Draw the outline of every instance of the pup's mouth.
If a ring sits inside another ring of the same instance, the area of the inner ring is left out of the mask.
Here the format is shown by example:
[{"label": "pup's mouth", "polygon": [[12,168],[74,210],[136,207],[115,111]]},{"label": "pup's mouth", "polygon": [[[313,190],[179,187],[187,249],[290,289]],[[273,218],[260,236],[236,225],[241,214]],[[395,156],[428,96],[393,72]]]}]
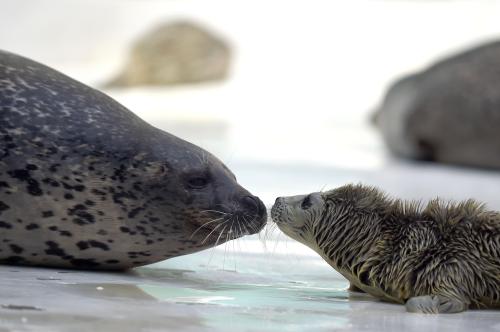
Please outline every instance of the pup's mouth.
[{"label": "pup's mouth", "polygon": [[273,222],[277,224],[282,223],[282,216],[285,206],[284,200],[280,197],[278,197],[273,205],[271,209],[271,218]]}]

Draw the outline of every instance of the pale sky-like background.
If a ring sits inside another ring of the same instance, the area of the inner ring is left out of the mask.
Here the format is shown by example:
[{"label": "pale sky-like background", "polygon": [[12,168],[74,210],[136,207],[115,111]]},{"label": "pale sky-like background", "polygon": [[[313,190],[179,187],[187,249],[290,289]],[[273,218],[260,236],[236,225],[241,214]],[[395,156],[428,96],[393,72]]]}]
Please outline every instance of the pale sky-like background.
[{"label": "pale sky-like background", "polygon": [[313,1],[147,0],[17,0],[3,2],[0,14],[0,47],[40,61],[92,86],[99,87],[122,68],[132,41],[158,25],[181,19],[197,22],[226,40],[233,48],[231,75],[226,82],[167,88],[151,88],[117,89],[105,91],[150,123],[204,147],[218,156],[232,168],[244,185],[261,196],[269,206],[277,195],[312,191],[358,181],[379,185],[393,194],[415,199],[439,196],[456,199],[475,197],[499,206],[497,174],[400,162],[389,157],[378,134],[369,124],[369,115],[378,105],[389,84],[402,75],[418,70],[449,54],[500,37],[500,1],[444,1],[353,0],[347,1],[317,0]]}]

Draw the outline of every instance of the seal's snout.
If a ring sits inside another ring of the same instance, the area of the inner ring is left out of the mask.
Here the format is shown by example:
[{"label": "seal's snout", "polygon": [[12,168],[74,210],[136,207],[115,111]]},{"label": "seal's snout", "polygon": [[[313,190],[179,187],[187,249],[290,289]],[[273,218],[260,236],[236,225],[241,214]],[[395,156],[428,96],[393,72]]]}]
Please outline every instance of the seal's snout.
[{"label": "seal's snout", "polygon": [[262,219],[266,217],[266,210],[265,206],[261,200],[258,197],[249,195],[248,196],[244,196],[241,201],[244,207],[250,215],[254,215],[257,219]]},{"label": "seal's snout", "polygon": [[271,217],[274,222],[278,223],[280,219],[281,213],[283,212],[284,206],[284,198],[282,197],[277,197],[274,204],[271,209]]}]

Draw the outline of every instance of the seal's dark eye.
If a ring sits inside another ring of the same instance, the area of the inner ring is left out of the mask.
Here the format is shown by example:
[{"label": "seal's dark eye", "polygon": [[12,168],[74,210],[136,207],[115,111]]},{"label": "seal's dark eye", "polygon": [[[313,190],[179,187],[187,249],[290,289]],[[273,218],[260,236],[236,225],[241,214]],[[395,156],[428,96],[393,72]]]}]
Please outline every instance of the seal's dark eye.
[{"label": "seal's dark eye", "polygon": [[306,210],[311,207],[312,203],[311,202],[311,198],[309,194],[308,196],[306,196],[303,200],[301,204],[301,208],[305,210]]},{"label": "seal's dark eye", "polygon": [[208,180],[207,178],[203,177],[194,177],[189,179],[188,179],[187,183],[190,188],[195,189],[201,189],[207,186],[209,181]]}]

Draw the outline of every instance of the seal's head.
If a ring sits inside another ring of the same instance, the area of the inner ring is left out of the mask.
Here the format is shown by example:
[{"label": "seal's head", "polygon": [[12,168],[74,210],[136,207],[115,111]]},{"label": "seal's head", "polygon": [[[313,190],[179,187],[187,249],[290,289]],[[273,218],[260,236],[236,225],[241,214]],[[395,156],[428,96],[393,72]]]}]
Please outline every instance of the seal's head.
[{"label": "seal's head", "polygon": [[285,234],[298,241],[307,245],[311,244],[312,226],[321,219],[325,209],[325,202],[321,193],[316,192],[310,194],[285,197],[278,197],[271,211],[271,216],[273,220]]},{"label": "seal's head", "polygon": [[154,209],[159,222],[156,226],[163,228],[171,235],[170,241],[176,241],[174,255],[185,254],[201,250],[246,235],[257,233],[263,228],[267,219],[266,209],[261,200],[239,185],[235,176],[220,160],[203,149],[177,138],[171,139],[169,146],[152,152],[155,160],[145,157],[139,174],[141,178],[146,178],[146,195],[151,203],[149,209]]},{"label": "seal's head", "polygon": [[[379,192],[376,188],[358,185],[347,185],[325,192],[318,192],[306,195],[277,198],[271,212],[272,219],[285,234],[298,241],[310,247],[322,255],[328,254],[334,257],[342,256],[346,250],[354,250],[358,245],[362,247],[369,237],[364,236],[390,205],[383,194]],[[336,248],[335,253],[330,249]],[[340,262],[336,261],[335,265]]]}]

